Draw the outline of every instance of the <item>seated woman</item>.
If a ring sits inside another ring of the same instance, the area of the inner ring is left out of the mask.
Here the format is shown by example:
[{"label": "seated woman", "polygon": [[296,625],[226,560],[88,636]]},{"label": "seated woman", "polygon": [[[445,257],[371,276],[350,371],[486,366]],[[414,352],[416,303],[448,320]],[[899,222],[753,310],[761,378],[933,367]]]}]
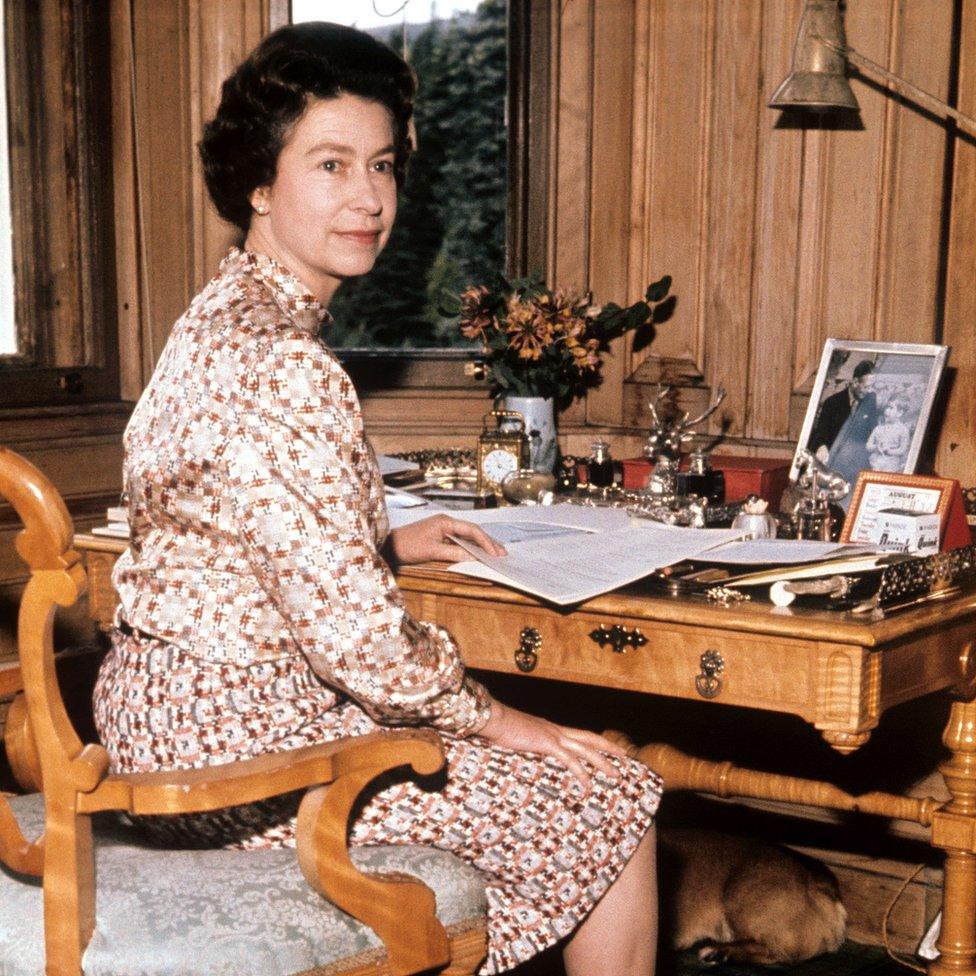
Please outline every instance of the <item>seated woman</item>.
[{"label": "seated woman", "polygon": [[[654,967],[656,911],[653,818],[660,796],[660,779],[594,733],[566,728],[501,705],[466,670],[449,632],[408,615],[387,561],[405,563],[463,556],[447,536],[462,535],[497,553],[504,552],[476,526],[440,515],[389,534],[382,486],[351,382],[327,346],[328,303],[344,279],[368,272],[389,238],[407,158],[414,83],[409,67],[388,48],[359,31],[324,23],[285,27],[265,39],[225,82],[219,108],[200,143],[207,184],[219,213],[243,230],[246,248],[233,250],[175,327],[125,434],[125,476],[132,540],[114,575],[122,602],[112,648],[101,670],[95,694],[96,723],[117,772],[201,767],[400,725],[426,726],[442,734],[448,759],[446,780],[438,791],[403,782],[378,791],[352,827],[352,843],[414,843],[450,850],[485,873],[488,890],[489,949],[483,972],[504,972],[563,938],[569,974],[650,976]],[[255,847],[292,841],[297,798],[204,815],[150,821],[147,828],[177,843]]]}]

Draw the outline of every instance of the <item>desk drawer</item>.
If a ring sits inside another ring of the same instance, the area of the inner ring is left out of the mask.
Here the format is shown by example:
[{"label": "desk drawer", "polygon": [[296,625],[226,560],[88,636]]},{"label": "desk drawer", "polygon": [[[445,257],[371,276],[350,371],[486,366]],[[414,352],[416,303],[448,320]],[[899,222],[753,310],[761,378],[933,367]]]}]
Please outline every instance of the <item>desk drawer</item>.
[{"label": "desk drawer", "polygon": [[[780,638],[745,637],[714,628],[701,628],[636,618],[610,618],[593,614],[546,611],[523,606],[486,606],[476,601],[443,597],[437,600],[436,619],[455,635],[469,667],[621,688],[697,700],[708,700],[795,713],[811,719],[816,710],[817,649],[812,644]],[[608,642],[602,647],[591,635],[602,628],[605,637],[614,625],[643,637],[647,643],[614,651]],[[522,658],[524,669],[516,664],[516,654],[524,628],[535,629],[538,647],[527,647],[530,653]],[[720,666],[712,682],[703,667],[703,659]]]}]

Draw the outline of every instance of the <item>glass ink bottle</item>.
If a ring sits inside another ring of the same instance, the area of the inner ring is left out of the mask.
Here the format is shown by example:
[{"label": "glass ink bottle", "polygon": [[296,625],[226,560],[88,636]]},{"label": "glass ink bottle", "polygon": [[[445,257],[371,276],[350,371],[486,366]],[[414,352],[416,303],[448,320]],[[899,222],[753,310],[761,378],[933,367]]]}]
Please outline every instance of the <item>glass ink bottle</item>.
[{"label": "glass ink bottle", "polygon": [[609,451],[609,443],[600,439],[591,444],[591,453],[587,462],[587,477],[589,485],[599,488],[608,488],[612,486],[614,481],[613,464]]},{"label": "glass ink bottle", "polygon": [[680,495],[693,495],[707,499],[711,505],[723,505],[725,498],[725,484],[724,473],[711,468],[708,454],[703,450],[690,453],[688,470],[678,475],[678,489]]}]

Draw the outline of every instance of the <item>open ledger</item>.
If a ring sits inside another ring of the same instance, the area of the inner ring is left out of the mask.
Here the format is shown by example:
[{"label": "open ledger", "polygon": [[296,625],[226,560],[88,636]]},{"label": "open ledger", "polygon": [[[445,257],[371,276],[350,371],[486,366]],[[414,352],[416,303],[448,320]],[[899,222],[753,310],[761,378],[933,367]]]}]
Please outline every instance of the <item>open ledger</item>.
[{"label": "open ledger", "polygon": [[744,540],[741,530],[673,527],[632,517],[618,509],[561,504],[549,507],[512,508],[465,512],[464,519],[479,523],[489,535],[506,546],[509,555],[495,558],[463,539],[454,540],[475,559],[454,564],[451,571],[507,585],[560,605],[580,602],[642,578],[663,567],[694,559],[752,571],[774,565],[780,568],[736,578],[769,584],[775,580],[815,576],[841,572],[856,562],[858,570],[875,565],[886,557],[865,555],[865,547],[807,540]]},{"label": "open ledger", "polygon": [[465,520],[478,522],[487,533],[506,546],[509,555],[495,558],[463,539],[454,540],[476,559],[455,564],[450,569],[459,573],[508,585],[561,605],[577,603],[635,581],[664,566],[699,556],[716,546],[742,536],[740,531],[679,528],[633,519],[619,510],[589,508],[571,505],[488,510],[465,513]]}]

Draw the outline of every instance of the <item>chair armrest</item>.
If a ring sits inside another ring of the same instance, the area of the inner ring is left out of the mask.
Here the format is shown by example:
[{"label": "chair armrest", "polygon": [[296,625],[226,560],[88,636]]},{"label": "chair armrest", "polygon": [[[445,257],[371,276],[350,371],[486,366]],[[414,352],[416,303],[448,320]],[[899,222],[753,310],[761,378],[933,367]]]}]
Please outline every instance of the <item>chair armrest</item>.
[{"label": "chair armrest", "polygon": [[300,865],[309,885],[345,912],[372,928],[387,948],[391,973],[412,974],[445,964],[451,956],[446,932],[436,916],[436,903],[430,888],[415,879],[402,876],[362,874],[352,863],[347,845],[349,819],[360,794],[378,775],[408,765],[419,775],[431,775],[444,766],[443,746],[437,734],[428,730],[400,730],[366,735],[201,769],[107,777],[93,792],[77,794],[78,813],[120,809],[135,814],[199,813],[256,801],[314,785],[299,806],[297,842]]},{"label": "chair armrest", "polygon": [[230,806],[254,802],[315,785],[325,784],[359,769],[374,769],[377,776],[382,771],[410,764],[419,776],[436,772],[443,764],[443,751],[437,734],[428,730],[409,729],[375,733],[198,769],[108,776],[91,791],[77,795],[78,813],[118,810],[141,815],[195,813],[210,812]]},{"label": "chair armrest", "polygon": [[444,966],[451,957],[449,938],[436,913],[436,902],[433,892],[417,879],[400,874],[364,874],[354,866],[349,856],[347,836],[351,812],[366,787],[389,766],[383,763],[372,768],[365,764],[340,774],[332,785],[311,789],[301,802],[297,820],[297,849],[300,867],[309,885],[341,909],[374,930],[387,949],[389,971],[397,976],[406,976]]}]

